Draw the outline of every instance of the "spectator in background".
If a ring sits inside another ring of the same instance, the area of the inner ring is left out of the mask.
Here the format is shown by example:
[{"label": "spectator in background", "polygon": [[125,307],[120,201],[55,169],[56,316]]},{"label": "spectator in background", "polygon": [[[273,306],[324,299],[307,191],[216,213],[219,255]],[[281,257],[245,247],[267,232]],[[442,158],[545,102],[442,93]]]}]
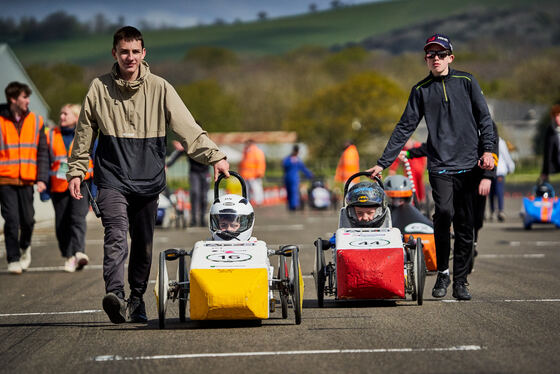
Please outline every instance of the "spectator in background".
[{"label": "spectator in background", "polygon": [[46,184],[48,180],[48,153],[43,118],[29,110],[31,90],[27,85],[17,82],[11,82],[5,89],[7,103],[0,105],[0,199],[1,213],[4,220],[4,236],[8,265],[8,272],[12,274],[20,274],[30,266],[31,258],[31,241],[34,224],[33,185],[37,182],[37,191],[40,193],[46,190]]},{"label": "spectator in background", "polygon": [[[423,143],[409,139],[405,144],[401,153],[389,168],[389,175],[394,175],[396,172],[400,163],[404,163],[402,155],[408,158],[418,201],[421,203],[425,201],[425,188],[423,176],[426,169],[427,161],[425,155],[421,157],[410,157],[410,153],[406,153],[414,148],[420,147]],[[403,164],[403,169],[404,175],[408,177],[406,171]]]},{"label": "spectator in background", "polygon": [[500,137],[499,140],[499,153],[495,179],[492,181],[489,198],[490,206],[490,219],[493,218],[495,210],[495,197],[498,201],[498,208],[497,217],[498,221],[502,222],[505,220],[504,207],[504,197],[505,179],[506,175],[514,172],[515,168],[515,164],[510,155],[506,141]]},{"label": "spectator in background", "polygon": [[254,205],[261,205],[264,198],[263,183],[262,178],[265,176],[266,164],[264,152],[255,144],[254,140],[250,139],[246,141],[242,159],[239,165],[239,173],[247,183],[249,188],[248,195],[250,200],[252,201]]},{"label": "spectator in background", "polygon": [[[190,225],[191,227],[198,226],[202,227],[207,226],[206,216],[207,210],[209,183],[210,175],[209,166],[198,162],[188,157],[187,156],[189,164],[189,189],[191,208],[191,218]],[[173,143],[175,150],[171,155],[165,166],[169,167],[174,164],[177,159],[183,154],[186,154],[181,143],[175,140]]]},{"label": "spectator in background", "polygon": [[360,171],[359,160],[359,156],[357,148],[350,140],[346,140],[344,144],[344,149],[337,166],[334,180],[343,184],[344,185],[350,176]]},{"label": "spectator in background", "polygon": [[[65,272],[73,272],[81,269],[88,264],[89,259],[85,252],[85,239],[87,228],[86,218],[89,208],[89,203],[87,199],[76,200],[72,198],[69,192],[66,177],[68,169],[68,158],[73,146],[76,126],[81,109],[81,105],[71,104],[65,104],[60,111],[59,126],[50,129],[47,135],[47,143],[49,147],[50,162],[49,181],[50,194],[55,212],[55,230],[60,252],[65,259],[64,268]],[[80,187],[81,194],[87,196],[86,183],[90,183],[93,173],[93,163],[90,157],[87,171]]]},{"label": "spectator in background", "polygon": [[299,157],[299,147],[296,143],[293,147],[292,153],[283,160],[282,164],[284,172],[284,180],[287,193],[288,207],[290,211],[296,211],[300,206],[300,193],[299,189],[300,179],[300,172],[303,172],[307,178],[312,179],[313,175],[305,166],[303,162]]},{"label": "spectator in background", "polygon": [[543,156],[543,163],[541,175],[541,181],[548,181],[549,175],[560,172],[560,104],[554,104],[550,111],[551,119],[551,123],[546,132],[545,137],[545,142]]}]

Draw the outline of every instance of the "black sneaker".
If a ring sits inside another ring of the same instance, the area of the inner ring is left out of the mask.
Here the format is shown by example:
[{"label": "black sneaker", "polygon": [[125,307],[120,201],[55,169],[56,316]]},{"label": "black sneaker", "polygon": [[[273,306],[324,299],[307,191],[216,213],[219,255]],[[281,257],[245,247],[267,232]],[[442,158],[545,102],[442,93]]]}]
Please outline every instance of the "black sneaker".
[{"label": "black sneaker", "polygon": [[145,307],[145,303],[141,297],[131,297],[128,303],[128,311],[129,317],[131,322],[138,323],[146,323],[148,320],[146,313]]},{"label": "black sneaker", "polygon": [[455,298],[459,300],[471,300],[472,297],[467,287],[468,283],[464,281],[455,281],[453,284],[453,291],[452,296]]},{"label": "black sneaker", "polygon": [[126,303],[123,298],[120,297],[113,293],[109,293],[104,296],[102,304],[105,311],[112,323],[118,324],[126,322]]},{"label": "black sneaker", "polygon": [[448,285],[449,287],[450,281],[450,277],[449,275],[444,273],[438,272],[437,278],[436,282],[432,291],[432,296],[436,298],[442,298],[446,296],[447,290]]}]

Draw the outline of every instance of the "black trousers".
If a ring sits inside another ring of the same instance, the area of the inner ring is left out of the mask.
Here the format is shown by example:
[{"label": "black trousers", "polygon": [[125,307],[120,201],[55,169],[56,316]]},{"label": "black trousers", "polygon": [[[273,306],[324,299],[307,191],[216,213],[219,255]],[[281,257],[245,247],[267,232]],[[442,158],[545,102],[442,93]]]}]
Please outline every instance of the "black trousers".
[{"label": "black trousers", "polygon": [[106,292],[112,292],[124,298],[124,268],[128,253],[127,232],[131,236],[130,255],[128,271],[128,280],[130,287],[131,295],[140,297],[145,293],[148,283],[152,258],[152,250],[154,229],[157,211],[158,195],[148,196],[126,195],[116,190],[105,188],[99,188],[97,202],[101,212],[101,217],[104,228],[104,251],[103,270]]},{"label": "black trousers", "polygon": [[476,182],[472,172],[466,172],[458,174],[440,174],[430,173],[429,176],[435,208],[434,219],[434,233],[438,271],[445,271],[449,268],[450,242],[450,228],[452,222],[455,236],[454,247],[453,274],[454,281],[466,281],[471,258],[474,232],[474,224],[473,207],[476,190]]},{"label": "black trousers", "polygon": [[68,190],[64,192],[56,193],[51,193],[51,197],[55,213],[55,231],[59,247],[62,257],[68,258],[76,254],[76,252],[85,252],[85,240],[87,228],[86,218],[89,208],[88,196],[85,185],[86,182],[82,182],[80,189],[84,198],[79,200],[72,198]]},{"label": "black trousers", "polygon": [[202,224],[207,210],[207,195],[209,187],[208,178],[208,172],[195,172],[191,170],[189,174],[190,193],[191,211],[191,221],[197,223]]},{"label": "black trousers", "polygon": [[20,260],[20,250],[30,246],[34,224],[33,189],[33,185],[27,186],[0,185],[0,199],[1,213],[4,220],[4,233],[8,264]]}]

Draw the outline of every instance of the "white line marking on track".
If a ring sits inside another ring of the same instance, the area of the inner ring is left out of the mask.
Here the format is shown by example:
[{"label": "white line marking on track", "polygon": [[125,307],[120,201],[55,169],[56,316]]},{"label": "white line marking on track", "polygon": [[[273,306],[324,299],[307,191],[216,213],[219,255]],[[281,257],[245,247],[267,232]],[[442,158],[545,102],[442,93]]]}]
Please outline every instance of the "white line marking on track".
[{"label": "white line marking on track", "polygon": [[537,247],[550,246],[560,246],[560,241],[537,241],[536,244]]},{"label": "white line marking on track", "polygon": [[480,254],[476,257],[481,258],[544,258],[546,254]]},{"label": "white line marking on track", "polygon": [[321,350],[285,351],[240,352],[220,353],[179,354],[171,355],[138,356],[134,357],[127,357],[116,355],[105,355],[93,357],[93,361],[101,362],[112,361],[154,360],[169,359],[194,358],[240,357],[257,356],[299,355],[332,354],[372,353],[397,353],[420,352],[462,351],[478,351],[485,348],[477,345],[464,345],[462,346],[426,348],[390,348],[368,349],[343,349]]},{"label": "white line marking on track", "polygon": [[52,312],[44,312],[24,313],[2,314],[0,314],[0,317],[24,316],[50,315],[58,315],[79,314],[84,314],[99,313],[103,311],[101,310],[83,310],[79,311],[74,311]]},{"label": "white line marking on track", "polygon": [[558,246],[560,245],[560,241],[529,241],[525,242],[517,241],[511,241],[510,240],[509,245],[513,247],[518,247],[522,245],[523,244],[532,245],[536,245],[537,247],[552,246]]},{"label": "white line marking on track", "polygon": [[[64,266],[55,266],[51,267],[33,267],[29,268],[24,272],[39,272],[60,271],[64,271]],[[98,270],[103,268],[103,266],[101,265],[87,265],[80,271],[87,270]],[[0,270],[0,273],[8,273],[8,271],[6,270]]]},{"label": "white line marking on track", "polygon": [[[465,303],[481,303],[486,302],[495,303],[522,302],[560,302],[560,299],[516,299],[518,300],[512,299],[504,299],[502,300],[477,300],[465,301]],[[459,300],[449,299],[451,300],[441,300],[441,302],[446,303],[455,303],[464,302]]]}]

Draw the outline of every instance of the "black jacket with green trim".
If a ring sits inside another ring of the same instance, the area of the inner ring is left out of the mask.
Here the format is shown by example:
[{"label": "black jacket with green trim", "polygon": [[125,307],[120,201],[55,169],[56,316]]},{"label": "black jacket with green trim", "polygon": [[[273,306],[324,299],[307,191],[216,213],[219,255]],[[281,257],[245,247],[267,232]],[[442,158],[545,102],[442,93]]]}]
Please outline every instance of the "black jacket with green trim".
[{"label": "black jacket with green trim", "polygon": [[492,152],[495,135],[492,129],[492,120],[485,99],[478,83],[472,75],[465,72],[449,69],[448,76],[436,77],[431,74],[414,86],[411,91],[405,111],[395,128],[382,155],[377,164],[384,168],[390,166],[417,127],[420,121],[424,116],[428,129],[427,149],[428,157],[428,171],[435,172],[470,170],[476,166],[479,157],[478,152],[479,137],[484,151]]}]

